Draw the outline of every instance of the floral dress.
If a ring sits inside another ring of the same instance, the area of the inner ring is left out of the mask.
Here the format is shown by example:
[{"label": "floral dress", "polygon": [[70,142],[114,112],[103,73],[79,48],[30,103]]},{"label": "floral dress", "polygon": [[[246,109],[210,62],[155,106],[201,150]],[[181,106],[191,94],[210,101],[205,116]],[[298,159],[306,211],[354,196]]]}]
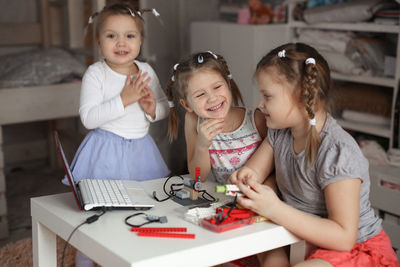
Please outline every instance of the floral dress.
[{"label": "floral dress", "polygon": [[[213,175],[218,183],[225,184],[230,175],[245,164],[246,162],[256,150],[261,143],[262,139],[257,130],[254,119],[254,114],[255,110],[250,109],[246,109],[245,116],[243,121],[239,128],[231,132],[218,134],[212,141],[212,143],[209,148],[211,168]],[[199,119],[200,124],[204,119]]]}]

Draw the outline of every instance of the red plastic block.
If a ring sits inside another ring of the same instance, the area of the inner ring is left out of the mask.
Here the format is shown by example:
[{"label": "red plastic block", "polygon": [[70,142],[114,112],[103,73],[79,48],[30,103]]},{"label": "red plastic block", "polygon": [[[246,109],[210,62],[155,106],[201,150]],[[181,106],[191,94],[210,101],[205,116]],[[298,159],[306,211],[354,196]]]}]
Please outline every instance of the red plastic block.
[{"label": "red plastic block", "polygon": [[132,227],[131,230],[131,232],[187,232],[187,228],[186,227],[182,228],[174,227],[145,227],[139,228],[141,227]]},{"label": "red plastic block", "polygon": [[147,237],[152,237],[171,238],[178,238],[191,239],[195,239],[195,234],[189,234],[171,233],[153,232],[138,232],[138,236]]},{"label": "red plastic block", "polygon": [[201,171],[200,168],[197,167],[195,170],[195,178],[197,182],[197,178],[201,175]]},{"label": "red plastic block", "polygon": [[216,224],[216,220],[214,218],[206,219],[201,220],[201,226],[205,228],[218,233],[241,227],[252,224],[254,222],[254,218],[250,216],[250,218],[243,219],[239,219],[227,218],[224,222],[220,224]]},{"label": "red plastic block", "polygon": [[[241,209],[235,208],[231,210],[231,211],[228,218],[239,219],[243,219],[255,216],[255,213],[247,209]],[[217,208],[216,211],[217,215],[218,213],[222,213],[222,217],[223,217],[228,213],[230,209],[228,208]]]}]

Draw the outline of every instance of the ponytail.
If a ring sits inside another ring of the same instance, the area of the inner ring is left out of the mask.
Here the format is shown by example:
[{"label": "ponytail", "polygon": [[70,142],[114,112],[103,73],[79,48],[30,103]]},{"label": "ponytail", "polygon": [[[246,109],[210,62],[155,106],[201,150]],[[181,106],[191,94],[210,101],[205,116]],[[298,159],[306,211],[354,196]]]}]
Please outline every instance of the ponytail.
[{"label": "ponytail", "polygon": [[172,76],[168,83],[167,88],[167,94],[168,102],[171,103],[170,108],[170,110],[168,120],[168,134],[169,142],[172,143],[172,141],[176,139],[178,135],[179,123],[179,118],[176,109],[175,105],[171,105],[174,101],[173,89],[174,85],[174,79],[176,68],[177,67],[174,67]]},{"label": "ponytail", "polygon": [[242,96],[238,87],[236,83],[233,79],[230,79],[230,84],[232,96],[233,101],[236,106],[239,104],[239,99],[241,103],[243,106],[244,104],[244,102]]},{"label": "ponytail", "polygon": [[137,12],[142,19],[142,14],[144,14],[146,12],[151,12],[159,21],[162,25],[164,24],[162,19],[160,15],[155,8],[145,8],[141,9],[141,10]]},{"label": "ponytail", "polygon": [[228,79],[227,79],[229,83],[232,95],[232,97],[233,101],[236,106],[239,104],[239,100],[244,106],[244,102],[242,96],[238,87],[236,83],[233,79],[228,67],[226,60],[221,55],[217,55],[219,56],[215,59],[220,62],[224,69],[224,73],[225,73]]}]

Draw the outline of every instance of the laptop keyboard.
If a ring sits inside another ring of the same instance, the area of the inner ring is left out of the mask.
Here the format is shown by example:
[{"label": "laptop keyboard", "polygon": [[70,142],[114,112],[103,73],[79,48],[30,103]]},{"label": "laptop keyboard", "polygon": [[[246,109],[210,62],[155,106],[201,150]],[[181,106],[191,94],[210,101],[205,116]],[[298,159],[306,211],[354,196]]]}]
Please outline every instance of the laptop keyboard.
[{"label": "laptop keyboard", "polygon": [[89,179],[85,179],[80,181],[80,186],[85,188],[88,194],[89,198],[91,198],[90,202],[97,205],[102,206],[118,206],[123,207],[133,205],[124,186],[123,185],[121,180],[105,180]]}]

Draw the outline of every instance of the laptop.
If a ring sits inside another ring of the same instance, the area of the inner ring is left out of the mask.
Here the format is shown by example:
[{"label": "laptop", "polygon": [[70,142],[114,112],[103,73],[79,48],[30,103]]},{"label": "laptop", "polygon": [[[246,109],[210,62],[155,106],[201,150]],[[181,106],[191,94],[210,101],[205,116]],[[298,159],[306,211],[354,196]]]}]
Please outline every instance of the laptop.
[{"label": "laptop", "polygon": [[73,193],[76,202],[80,210],[93,210],[105,208],[110,209],[123,209],[146,210],[151,208],[154,206],[154,202],[146,193],[137,181],[127,180],[118,180],[110,179],[106,180],[94,179],[83,179],[76,183],[74,181],[72,172],[68,163],[57,132],[55,130],[54,134],[57,150],[65,170],[67,178]]}]

